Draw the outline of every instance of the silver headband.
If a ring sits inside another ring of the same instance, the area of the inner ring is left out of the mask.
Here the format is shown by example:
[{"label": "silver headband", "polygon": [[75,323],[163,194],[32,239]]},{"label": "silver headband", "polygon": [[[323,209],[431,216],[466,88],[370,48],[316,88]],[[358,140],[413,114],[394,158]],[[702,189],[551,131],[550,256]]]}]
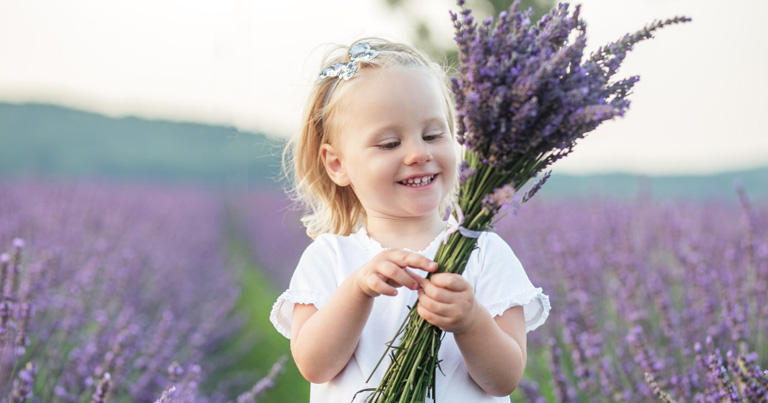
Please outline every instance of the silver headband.
[{"label": "silver headband", "polygon": [[321,80],[330,77],[338,77],[332,84],[326,94],[323,105],[327,104],[335,88],[342,79],[348,80],[357,72],[359,62],[366,62],[375,58],[379,53],[371,48],[370,44],[366,42],[359,42],[352,46],[349,51],[350,58],[349,62],[343,63],[336,63],[329,67],[323,69],[317,80]]}]

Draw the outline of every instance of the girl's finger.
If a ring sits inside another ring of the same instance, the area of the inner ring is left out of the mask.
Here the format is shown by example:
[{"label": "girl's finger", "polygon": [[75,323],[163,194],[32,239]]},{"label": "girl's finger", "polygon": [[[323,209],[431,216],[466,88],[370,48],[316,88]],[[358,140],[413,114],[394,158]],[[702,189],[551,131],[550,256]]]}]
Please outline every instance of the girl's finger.
[{"label": "girl's finger", "polygon": [[430,272],[436,271],[438,267],[436,263],[422,255],[418,254],[418,253],[401,250],[390,250],[389,253],[390,253],[389,257],[392,262],[404,268],[410,267]]},{"label": "girl's finger", "polygon": [[420,293],[424,292],[423,293],[433,300],[437,301],[446,302],[450,301],[452,291],[450,291],[433,283],[430,279],[421,279],[419,285],[421,289]]},{"label": "girl's finger", "polygon": [[414,288],[412,289],[417,289],[419,288],[421,283],[424,278],[415,273],[411,270],[407,268],[403,270],[414,280],[415,284]]},{"label": "girl's finger", "polygon": [[417,306],[417,313],[425,320],[431,324],[445,331],[449,331],[449,327],[454,321],[447,317],[434,312],[429,309],[420,302]]},{"label": "girl's finger", "polygon": [[438,273],[431,276],[430,281],[436,286],[450,290],[456,292],[464,291],[466,289],[470,286],[469,284],[461,275],[453,273]]},{"label": "girl's finger", "polygon": [[397,287],[404,286],[410,289],[414,289],[418,288],[418,283],[407,269],[403,268],[396,264],[389,262],[384,262],[379,268],[377,272],[387,278],[387,283]]},{"label": "girl's finger", "polygon": [[387,279],[380,276],[369,276],[368,286],[372,291],[380,295],[384,295],[393,296],[397,295],[397,290],[394,286],[390,285]]},{"label": "girl's finger", "polygon": [[445,317],[449,316],[452,311],[450,305],[439,301],[432,298],[422,291],[419,291],[419,306],[430,312],[435,315],[441,317]]}]

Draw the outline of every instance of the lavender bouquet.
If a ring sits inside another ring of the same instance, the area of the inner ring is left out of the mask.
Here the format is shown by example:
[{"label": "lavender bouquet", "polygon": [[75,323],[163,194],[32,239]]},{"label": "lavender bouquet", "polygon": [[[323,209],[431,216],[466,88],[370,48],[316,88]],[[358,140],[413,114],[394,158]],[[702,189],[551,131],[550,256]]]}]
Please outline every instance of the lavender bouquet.
[{"label": "lavender bouquet", "polygon": [[[569,154],[577,141],[605,121],[624,114],[630,103],[627,97],[640,77],[636,76],[615,80],[614,76],[628,52],[638,42],[652,37],[654,31],[668,25],[691,21],[683,16],[654,22],[641,30],[600,48],[585,59],[586,25],[579,15],[580,7],[561,3],[534,25],[529,21],[533,11],[518,11],[519,0],[494,21],[491,17],[479,24],[460,0],[461,14],[451,13],[460,55],[458,76],[452,79],[452,89],[456,99],[458,140],[466,149],[460,171],[460,186],[452,215],[461,226],[472,231],[487,231],[501,208],[514,202],[521,203],[531,198],[548,177],[548,172],[518,201],[513,195],[551,164]],[[439,347],[442,331],[423,320],[413,306],[390,346],[392,360],[380,384],[368,398],[367,402],[424,402],[427,396],[434,396]],[[466,237],[459,230],[440,245],[435,258],[441,272],[462,273],[476,242],[476,238]],[[394,340],[403,335],[397,347]]]}]

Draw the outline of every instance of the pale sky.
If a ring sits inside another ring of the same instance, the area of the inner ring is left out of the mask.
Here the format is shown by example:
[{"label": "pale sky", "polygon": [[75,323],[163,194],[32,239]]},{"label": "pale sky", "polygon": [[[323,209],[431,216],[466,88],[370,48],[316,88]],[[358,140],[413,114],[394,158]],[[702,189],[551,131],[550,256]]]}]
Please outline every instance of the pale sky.
[{"label": "pale sky", "polygon": [[[286,137],[296,132],[309,87],[321,68],[320,61],[327,43],[347,44],[360,37],[375,36],[411,42],[410,18],[387,9],[383,0],[287,1],[234,0],[0,0],[0,101],[54,103],[116,116],[136,115],[141,117],[231,125],[240,129]],[[582,14],[588,24],[588,38],[591,49],[645,26],[650,21],[684,14],[693,18],[693,23],[662,29],[655,39],[640,43],[627,59],[619,75],[641,74],[626,118],[604,124],[576,147],[574,153],[555,165],[555,172],[578,173],[618,171],[651,174],[709,173],[768,165],[768,130],[762,120],[768,108],[768,49],[766,45],[768,2],[764,0],[717,1],[711,0],[582,0]],[[420,0],[417,8],[431,16],[438,36],[450,43],[453,33],[447,10],[455,7],[453,0]]]}]

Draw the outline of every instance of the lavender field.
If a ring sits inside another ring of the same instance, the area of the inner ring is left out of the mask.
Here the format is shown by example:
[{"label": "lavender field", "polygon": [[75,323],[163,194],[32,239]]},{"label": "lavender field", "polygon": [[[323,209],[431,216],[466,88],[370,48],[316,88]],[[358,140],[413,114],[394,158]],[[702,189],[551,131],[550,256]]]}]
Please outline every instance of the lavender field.
[{"label": "lavender field", "polygon": [[[270,376],[265,372],[276,362],[275,355],[262,355],[259,364],[242,365],[240,358],[261,341],[258,334],[248,333],[251,343],[235,342],[243,331],[249,313],[235,310],[243,288],[238,267],[233,263],[226,244],[228,238],[224,198],[210,191],[131,185],[127,186],[84,184],[2,183],[0,194],[0,245],[2,265],[0,312],[0,400],[7,402],[172,402],[251,402],[269,388],[281,365]],[[237,371],[233,366],[250,367]]]},{"label": "lavender field", "polygon": [[498,230],[516,251],[534,281],[548,290],[553,308],[547,325],[530,334],[528,378],[517,393],[520,401],[591,401],[768,402],[768,238],[764,220],[768,213],[765,203],[756,207],[742,193],[739,204],[735,192],[732,204],[679,202],[586,202],[534,203],[522,207],[518,215],[501,223]]},{"label": "lavender field", "polygon": [[[157,402],[281,402],[306,401],[307,387],[290,363],[279,363],[289,346],[270,326],[266,318],[274,297],[286,286],[299,254],[309,242],[280,191],[242,193],[152,186],[10,182],[0,185],[0,250],[3,267],[0,306],[0,400],[23,402]],[[549,200],[543,194],[497,224],[497,231],[512,245],[535,284],[544,287],[554,305],[547,324],[529,334],[529,360],[525,380],[512,397],[515,402],[768,401],[768,235],[765,224],[768,206],[734,194],[731,202],[685,202],[665,200]]]}]

